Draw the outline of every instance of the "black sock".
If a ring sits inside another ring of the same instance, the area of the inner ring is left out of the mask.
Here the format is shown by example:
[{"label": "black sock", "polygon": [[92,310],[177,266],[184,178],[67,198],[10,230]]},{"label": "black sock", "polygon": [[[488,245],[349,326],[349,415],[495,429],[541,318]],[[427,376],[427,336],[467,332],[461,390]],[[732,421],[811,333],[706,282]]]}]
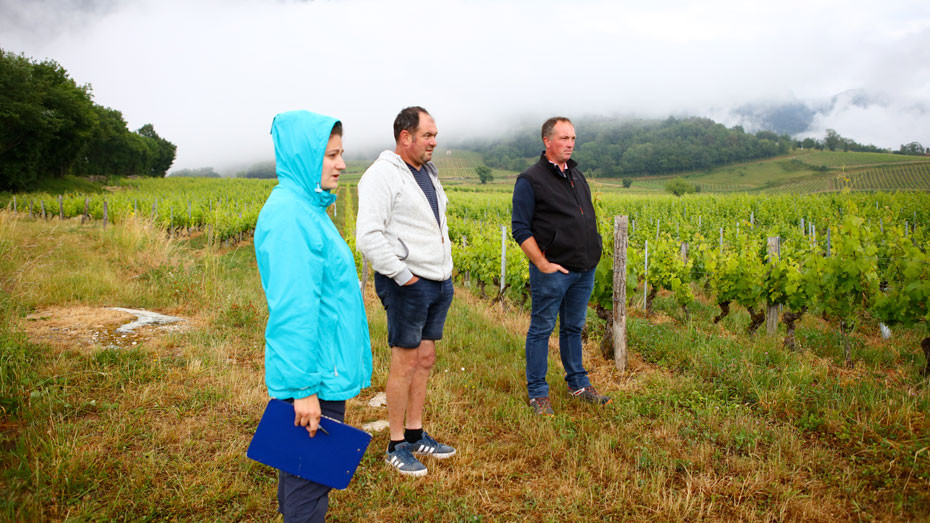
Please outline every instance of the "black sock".
[{"label": "black sock", "polygon": [[393,452],[395,449],[396,445],[397,445],[404,442],[406,440],[402,439],[397,441],[391,440],[388,447],[388,452]]},{"label": "black sock", "polygon": [[422,438],[423,429],[421,428],[419,429],[405,429],[404,437],[406,441],[410,443],[414,443],[418,441]]}]

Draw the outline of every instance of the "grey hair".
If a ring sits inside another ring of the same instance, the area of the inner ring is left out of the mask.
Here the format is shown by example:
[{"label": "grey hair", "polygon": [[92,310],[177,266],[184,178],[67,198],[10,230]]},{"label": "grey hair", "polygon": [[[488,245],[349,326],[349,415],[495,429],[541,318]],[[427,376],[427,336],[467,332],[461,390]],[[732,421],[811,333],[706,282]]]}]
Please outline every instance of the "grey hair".
[{"label": "grey hair", "polygon": [[551,138],[553,133],[554,126],[559,122],[566,122],[573,125],[571,121],[566,117],[559,116],[555,116],[550,118],[546,120],[542,126],[541,135],[542,139]]}]

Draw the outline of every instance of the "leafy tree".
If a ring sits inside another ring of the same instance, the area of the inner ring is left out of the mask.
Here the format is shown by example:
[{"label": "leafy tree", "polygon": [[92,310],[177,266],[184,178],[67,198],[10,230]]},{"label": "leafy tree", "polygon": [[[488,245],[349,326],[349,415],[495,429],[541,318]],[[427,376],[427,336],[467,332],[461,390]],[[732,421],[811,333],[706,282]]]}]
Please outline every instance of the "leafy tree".
[{"label": "leafy tree", "polygon": [[630,178],[623,178],[622,183],[622,184],[624,188],[628,188],[632,186],[633,180]]},{"label": "leafy tree", "polygon": [[40,177],[60,177],[69,172],[96,123],[89,86],[78,86],[61,66],[53,61],[34,62],[24,56],[0,50],[0,188],[20,190],[32,185]]},{"label": "leafy tree", "polygon": [[489,181],[493,180],[493,176],[492,171],[488,166],[481,165],[474,168],[482,184],[485,184]]},{"label": "leafy tree", "polygon": [[665,184],[665,191],[680,197],[684,194],[695,192],[695,187],[690,183],[681,178],[676,178],[671,180]]},{"label": "leafy tree", "polygon": [[827,149],[833,151],[841,144],[842,138],[835,130],[831,129],[826,129],[826,135],[824,139],[824,143]]},{"label": "leafy tree", "polygon": [[36,62],[22,55],[16,55],[0,49],[0,189],[26,190],[42,178],[63,176],[67,174],[139,174],[162,177],[174,160],[176,149],[174,145],[158,136],[150,124],[144,126],[136,133],[129,132],[121,112],[93,104],[90,86],[78,86],[69,76],[66,70],[54,61]]},{"label": "leafy tree", "polygon": [[150,124],[146,124],[136,131],[136,133],[146,139],[146,143],[150,153],[147,168],[149,176],[163,177],[175,159],[176,150],[176,146],[172,143],[162,138],[155,132],[154,127]]},{"label": "leafy tree", "polygon": [[908,144],[902,144],[897,152],[898,154],[911,155],[921,155],[925,154],[925,150],[920,143],[915,141]]},{"label": "leafy tree", "polygon": [[817,147],[817,141],[811,137],[807,137],[799,143],[800,147],[807,149],[813,149]]}]

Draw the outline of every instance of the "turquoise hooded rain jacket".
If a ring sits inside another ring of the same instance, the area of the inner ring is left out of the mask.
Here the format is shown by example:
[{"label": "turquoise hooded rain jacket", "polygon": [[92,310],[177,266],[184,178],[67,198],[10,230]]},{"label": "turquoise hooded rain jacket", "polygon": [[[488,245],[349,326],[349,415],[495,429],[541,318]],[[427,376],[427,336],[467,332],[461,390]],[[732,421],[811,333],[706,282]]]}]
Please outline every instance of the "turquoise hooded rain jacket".
[{"label": "turquoise hooded rain jacket", "polygon": [[372,358],[367,321],[352,253],[326,213],[326,209],[337,197],[320,187],[322,164],[328,139],[336,119],[304,111],[292,111],[277,115],[272,125],[278,183],[261,210],[256,226],[254,241],[258,266],[267,302],[269,316],[265,334],[265,377],[270,397],[298,399],[316,394],[322,400],[339,401],[356,396],[362,388],[370,386]]}]

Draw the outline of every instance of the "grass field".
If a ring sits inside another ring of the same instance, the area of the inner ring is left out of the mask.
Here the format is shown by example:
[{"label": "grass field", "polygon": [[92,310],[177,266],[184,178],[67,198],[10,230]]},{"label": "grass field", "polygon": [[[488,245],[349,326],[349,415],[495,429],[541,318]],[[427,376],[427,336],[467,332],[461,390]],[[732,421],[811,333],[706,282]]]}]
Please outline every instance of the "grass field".
[{"label": "grass field", "polygon": [[861,167],[888,164],[894,164],[924,162],[929,161],[925,157],[901,155],[885,153],[857,152],[852,152],[820,150],[797,150],[792,154],[802,161],[810,165],[831,167],[835,168],[842,167]]},{"label": "grass field", "polygon": [[[679,177],[701,187],[701,192],[716,192],[720,193],[760,191],[782,193],[797,193],[839,191],[848,186],[852,190],[917,190],[930,191],[930,158],[877,153],[796,150],[787,156],[751,162],[723,166],[708,170],[652,177],[633,177],[632,190],[651,191],[664,191],[664,185],[671,179]],[[620,182],[606,180],[600,180],[607,188],[617,188]]]},{"label": "grass field", "polygon": [[[840,335],[818,318],[806,317],[798,331],[800,352],[784,351],[778,338],[746,338],[747,313],[738,310],[716,326],[709,321],[717,307],[697,302],[690,321],[682,319],[670,297],[658,297],[656,314],[648,319],[633,310],[629,325],[631,368],[621,375],[596,352],[599,319],[591,317],[585,358],[594,383],[615,399],[605,409],[573,402],[565,392],[553,339],[549,375],[557,417],[535,419],[525,405],[522,348],[529,315],[520,306],[492,305],[458,288],[428,395],[427,429],[459,449],[457,457],[441,462],[429,461],[427,478],[400,478],[381,461],[387,433],[377,433],[351,486],[331,495],[331,521],[421,521],[762,520],[829,521],[855,519],[924,520],[930,516],[930,396],[917,343],[927,329],[900,330],[887,342],[878,337],[876,325],[866,325],[854,337],[855,369],[844,368]],[[136,220],[103,230],[74,221],[40,222],[0,213],[0,415],[0,520],[120,520],[265,521],[275,518],[275,478],[273,470],[248,460],[244,453],[265,401],[262,342],[265,309],[250,242],[225,249],[206,248],[201,237],[170,241]],[[356,425],[386,418],[386,409],[366,404],[386,383],[385,317],[369,284],[365,295],[374,354],[373,386],[349,404],[348,421]],[[149,330],[123,339],[112,330],[127,319],[104,307],[143,307],[187,318],[183,330]]]}]

